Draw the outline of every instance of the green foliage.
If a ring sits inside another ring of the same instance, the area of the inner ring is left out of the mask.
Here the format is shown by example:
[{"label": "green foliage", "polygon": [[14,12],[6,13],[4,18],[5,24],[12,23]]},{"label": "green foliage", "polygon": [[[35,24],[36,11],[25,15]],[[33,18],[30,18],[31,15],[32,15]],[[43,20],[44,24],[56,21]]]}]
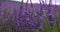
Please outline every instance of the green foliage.
[{"label": "green foliage", "polygon": [[40,32],[40,30],[39,29],[35,29],[35,32]]}]

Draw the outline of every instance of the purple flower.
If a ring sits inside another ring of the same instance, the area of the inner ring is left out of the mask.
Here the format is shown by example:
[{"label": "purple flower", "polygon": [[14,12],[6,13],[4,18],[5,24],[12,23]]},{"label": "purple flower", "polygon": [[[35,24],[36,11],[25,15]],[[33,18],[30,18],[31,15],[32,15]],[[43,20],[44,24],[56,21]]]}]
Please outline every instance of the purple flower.
[{"label": "purple flower", "polygon": [[54,26],[54,21],[50,21],[50,25],[53,26]]},{"label": "purple flower", "polygon": [[53,21],[54,20],[54,16],[51,14],[50,13],[48,17],[49,21]]},{"label": "purple flower", "polygon": [[50,21],[50,25],[53,26],[54,26],[54,15],[50,13],[48,16],[48,20]]}]

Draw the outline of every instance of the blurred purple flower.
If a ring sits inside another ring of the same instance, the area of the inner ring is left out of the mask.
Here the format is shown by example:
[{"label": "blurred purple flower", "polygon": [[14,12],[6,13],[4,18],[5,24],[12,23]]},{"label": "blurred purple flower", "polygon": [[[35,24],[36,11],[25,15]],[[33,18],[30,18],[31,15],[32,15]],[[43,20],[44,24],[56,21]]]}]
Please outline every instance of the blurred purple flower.
[{"label": "blurred purple flower", "polygon": [[48,16],[49,21],[54,21],[54,15],[50,14]]},{"label": "blurred purple flower", "polygon": [[54,15],[53,14],[49,14],[48,16],[48,20],[49,20],[51,26],[54,26]]},{"label": "blurred purple flower", "polygon": [[54,26],[54,21],[50,21],[50,25],[53,26]]}]

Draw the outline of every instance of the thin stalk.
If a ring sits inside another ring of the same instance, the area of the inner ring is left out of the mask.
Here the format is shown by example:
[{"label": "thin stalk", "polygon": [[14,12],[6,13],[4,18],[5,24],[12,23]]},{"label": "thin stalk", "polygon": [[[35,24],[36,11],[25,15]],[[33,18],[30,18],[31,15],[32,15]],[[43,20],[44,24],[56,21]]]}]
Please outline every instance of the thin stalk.
[{"label": "thin stalk", "polygon": [[30,1],[32,9],[33,7],[33,5],[31,0]]}]

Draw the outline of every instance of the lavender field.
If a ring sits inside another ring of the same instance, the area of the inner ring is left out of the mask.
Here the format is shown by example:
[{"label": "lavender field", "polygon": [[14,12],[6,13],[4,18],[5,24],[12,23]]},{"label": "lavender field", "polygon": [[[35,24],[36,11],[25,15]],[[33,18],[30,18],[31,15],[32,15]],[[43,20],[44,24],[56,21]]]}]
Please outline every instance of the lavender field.
[{"label": "lavender field", "polygon": [[24,3],[10,2],[0,2],[0,32],[60,32],[60,5],[54,5],[40,4],[30,4]]}]

